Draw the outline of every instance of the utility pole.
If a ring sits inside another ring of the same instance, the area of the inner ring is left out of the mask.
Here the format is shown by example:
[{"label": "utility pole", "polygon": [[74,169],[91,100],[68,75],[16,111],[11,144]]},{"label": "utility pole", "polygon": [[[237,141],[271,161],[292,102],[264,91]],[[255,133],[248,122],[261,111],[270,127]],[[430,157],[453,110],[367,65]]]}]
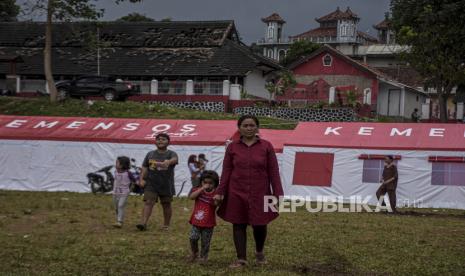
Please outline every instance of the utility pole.
[{"label": "utility pole", "polygon": [[100,76],[100,47],[99,36],[100,38],[99,31],[99,27],[97,27],[97,75]]}]

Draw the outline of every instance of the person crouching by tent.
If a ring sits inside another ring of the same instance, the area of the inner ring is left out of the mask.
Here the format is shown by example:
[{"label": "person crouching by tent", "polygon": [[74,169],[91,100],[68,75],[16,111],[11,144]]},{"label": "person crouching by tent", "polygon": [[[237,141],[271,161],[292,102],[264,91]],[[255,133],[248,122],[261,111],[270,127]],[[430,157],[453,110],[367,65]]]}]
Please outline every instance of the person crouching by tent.
[{"label": "person crouching by tent", "polygon": [[393,161],[393,155],[389,155],[385,157],[385,162],[383,171],[382,176],[381,185],[378,189],[376,193],[377,198],[378,202],[381,196],[383,196],[382,206],[385,206],[384,196],[387,192],[388,194],[391,208],[394,213],[396,212],[396,191],[398,179],[398,173],[397,168]]}]

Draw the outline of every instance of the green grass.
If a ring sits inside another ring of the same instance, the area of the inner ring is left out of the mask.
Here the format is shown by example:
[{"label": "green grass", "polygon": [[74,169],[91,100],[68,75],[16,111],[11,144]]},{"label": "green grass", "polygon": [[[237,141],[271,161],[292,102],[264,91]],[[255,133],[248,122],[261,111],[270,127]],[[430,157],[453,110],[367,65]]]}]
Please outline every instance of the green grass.
[{"label": "green grass", "polygon": [[[128,101],[124,102],[115,102],[95,101],[93,105],[88,106],[85,100],[69,99],[61,103],[51,104],[46,97],[38,98],[28,98],[0,97],[0,114],[9,115],[40,116],[60,116],[67,117],[71,116],[94,117],[129,118],[176,119],[223,120],[237,120],[238,116],[233,114],[223,113],[204,112],[190,109],[184,109],[152,104]],[[260,119],[261,128],[280,129],[294,129],[298,122],[296,122],[264,117]]]},{"label": "green grass", "polygon": [[[131,196],[127,208],[127,217],[123,229],[115,229],[110,225],[115,221],[111,203],[111,195],[99,195],[58,192],[34,192],[0,191],[0,260],[0,275],[160,275],[164,274],[187,275],[224,275],[228,274],[287,275],[319,274],[378,275],[457,275],[465,272],[465,214],[463,210],[417,210],[409,215],[392,215],[368,213],[309,213],[301,209],[296,213],[284,213],[270,225],[266,249],[269,264],[263,267],[255,266],[251,257],[249,267],[238,271],[232,271],[226,267],[235,257],[230,224],[219,220],[213,236],[209,263],[204,266],[196,264],[190,265],[185,262],[185,257],[189,255],[188,235],[190,227],[188,223],[193,202],[184,198],[175,198],[173,205],[174,215],[171,229],[167,232],[160,230],[162,218],[160,207],[157,205],[146,232],[137,232],[135,225],[139,219],[142,203],[141,197]],[[248,255],[252,257],[254,251],[250,228],[249,231]]]}]

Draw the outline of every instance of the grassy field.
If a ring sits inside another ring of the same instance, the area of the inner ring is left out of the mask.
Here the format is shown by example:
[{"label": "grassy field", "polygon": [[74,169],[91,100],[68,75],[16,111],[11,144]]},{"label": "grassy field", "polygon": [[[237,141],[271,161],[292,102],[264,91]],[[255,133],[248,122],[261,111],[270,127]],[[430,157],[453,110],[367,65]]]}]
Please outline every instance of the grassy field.
[{"label": "grassy field", "polygon": [[[46,97],[32,98],[0,97],[0,114],[9,115],[40,116],[61,116],[68,117],[72,116],[93,117],[128,118],[181,119],[220,120],[237,120],[238,116],[233,114],[223,113],[204,112],[190,109],[186,109],[176,108],[153,104],[142,103],[129,101],[123,102],[115,102],[95,101],[93,105],[88,106],[86,101],[75,99],[69,99],[61,103],[51,104]],[[264,117],[260,119],[261,128],[278,129],[294,129],[298,122],[296,122]]]},{"label": "grassy field", "polygon": [[[409,210],[402,209],[403,215],[392,215],[368,213],[309,213],[303,210],[296,213],[284,213],[270,225],[266,251],[269,264],[262,267],[256,266],[252,259],[248,267],[235,271],[226,268],[234,259],[231,226],[220,220],[213,237],[209,261],[206,265],[186,264],[185,257],[189,255],[188,234],[190,227],[188,222],[193,202],[184,198],[175,198],[172,228],[168,231],[161,231],[161,213],[158,205],[146,232],[138,232],[135,227],[142,207],[141,197],[131,196],[127,208],[127,219],[123,229],[115,229],[111,226],[114,221],[110,195],[99,195],[57,192],[30,192],[0,191],[0,241],[2,245],[0,275],[218,275],[229,274],[286,275],[366,275],[463,275],[465,268],[465,212],[458,210]],[[248,252],[253,257],[253,243],[249,235]]]}]

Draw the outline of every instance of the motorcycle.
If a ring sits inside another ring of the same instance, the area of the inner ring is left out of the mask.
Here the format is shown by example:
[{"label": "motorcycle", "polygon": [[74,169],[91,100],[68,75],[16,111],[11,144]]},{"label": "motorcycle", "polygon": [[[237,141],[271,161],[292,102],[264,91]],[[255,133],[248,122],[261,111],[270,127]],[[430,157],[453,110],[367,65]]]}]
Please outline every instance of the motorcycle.
[{"label": "motorcycle", "polygon": [[144,189],[139,185],[139,181],[141,173],[141,167],[136,166],[136,160],[133,158],[131,158],[131,162],[130,171],[135,181],[134,183],[131,183],[131,192],[136,194],[141,195],[144,193]]},{"label": "motorcycle", "polygon": [[105,193],[109,192],[113,190],[114,178],[113,174],[110,170],[115,166],[111,165],[110,166],[106,166],[99,170],[95,172],[89,173],[87,174],[88,182],[91,188],[92,193],[96,194],[97,193]]},{"label": "motorcycle", "polygon": [[[113,190],[114,182],[114,176],[112,171],[113,165],[108,165],[110,166],[106,166],[95,172],[89,173],[87,174],[88,182],[91,188],[92,193],[96,194],[97,193],[105,193],[109,192]],[[139,179],[141,172],[141,167],[136,166],[136,160],[133,158],[131,158],[131,163],[129,171],[132,175],[135,180],[130,187],[132,192],[138,194],[143,194],[143,189],[139,185]]]}]

